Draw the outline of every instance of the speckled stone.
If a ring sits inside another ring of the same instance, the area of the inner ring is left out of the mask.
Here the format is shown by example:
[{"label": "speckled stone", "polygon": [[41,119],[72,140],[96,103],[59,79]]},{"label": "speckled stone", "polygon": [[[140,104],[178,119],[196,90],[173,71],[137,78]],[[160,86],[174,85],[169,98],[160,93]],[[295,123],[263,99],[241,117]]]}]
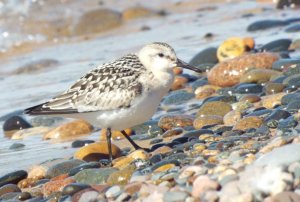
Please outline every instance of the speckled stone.
[{"label": "speckled stone", "polygon": [[128,165],[123,169],[115,172],[111,174],[110,175],[107,180],[107,184],[110,185],[126,185],[129,181],[132,175],[136,168],[136,166],[134,165]]},{"label": "speckled stone", "polygon": [[224,102],[218,101],[214,101],[210,102],[207,102],[203,104],[200,108],[197,113],[197,117],[201,116],[212,115],[220,116],[222,117],[230,111],[232,110],[232,108],[230,104]]},{"label": "speckled stone", "polygon": [[266,108],[271,109],[277,105],[283,104],[282,103],[282,101],[283,97],[287,94],[283,92],[281,93],[279,93],[271,95],[263,96],[261,102],[262,102],[262,106]]},{"label": "speckled stone", "polygon": [[84,163],[85,162],[80,160],[74,159],[70,160],[68,160],[54,165],[50,167],[49,168],[46,173],[46,178],[50,178],[49,179],[54,177],[59,176],[59,175],[68,173],[71,169],[80,165]]},{"label": "speckled stone", "polygon": [[252,117],[247,117],[243,118],[239,121],[236,124],[233,129],[236,130],[246,130],[252,128],[257,128],[261,126],[263,122],[263,119],[259,117],[251,116]]},{"label": "speckled stone", "polygon": [[93,169],[86,169],[79,172],[74,176],[74,179],[78,182],[86,184],[105,184],[107,180],[110,175],[118,170],[119,169],[113,168],[101,168],[95,169],[95,168]]},{"label": "speckled stone", "polygon": [[161,117],[158,123],[158,126],[166,130],[168,130],[174,128],[181,127],[192,126],[194,118],[192,116],[186,115],[166,115],[162,117]]},{"label": "speckled stone", "polygon": [[195,129],[200,129],[204,127],[205,126],[213,125],[218,124],[216,125],[221,124],[223,124],[223,118],[221,116],[213,115],[207,115],[203,116],[200,116],[195,119],[193,125]]},{"label": "speckled stone", "polygon": [[240,119],[241,121],[242,116],[241,112],[236,110],[233,110],[229,112],[224,116],[223,120],[224,124],[224,125],[228,126],[232,126],[236,124]]}]

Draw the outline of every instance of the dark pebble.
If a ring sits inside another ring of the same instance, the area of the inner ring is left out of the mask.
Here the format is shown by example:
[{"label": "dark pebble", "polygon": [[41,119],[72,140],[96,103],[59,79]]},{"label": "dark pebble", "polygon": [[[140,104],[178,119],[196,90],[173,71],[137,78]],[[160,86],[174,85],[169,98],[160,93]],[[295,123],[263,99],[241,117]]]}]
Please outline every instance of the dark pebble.
[{"label": "dark pebble", "polygon": [[255,131],[255,136],[266,136],[270,134],[270,130],[267,126],[263,125],[261,127],[257,128],[256,133]]},{"label": "dark pebble", "polygon": [[300,100],[300,93],[295,92],[295,93],[288,94],[283,96],[281,100],[281,104],[283,105],[287,105],[291,102],[292,102],[296,100]]},{"label": "dark pebble", "polygon": [[23,114],[23,110],[17,110],[12,112],[11,112],[0,117],[0,122],[5,121],[14,116],[19,116]]},{"label": "dark pebble", "polygon": [[31,194],[28,192],[23,192],[18,196],[18,200],[24,201],[29,199],[32,198]]},{"label": "dark pebble", "polygon": [[175,128],[171,129],[165,132],[162,136],[164,138],[166,138],[176,136],[181,134],[182,132],[183,134],[183,129],[181,128]]},{"label": "dark pebble", "polygon": [[278,126],[277,128],[282,130],[287,129],[293,128],[297,126],[298,122],[295,120],[293,116],[288,117],[287,119],[283,119],[278,122]]},{"label": "dark pebble", "polygon": [[298,64],[300,64],[300,59],[282,59],[275,61],[272,65],[272,69],[281,71],[287,69],[293,65]]},{"label": "dark pebble", "polygon": [[191,82],[191,87],[195,90],[197,88],[201,86],[203,86],[207,84],[208,84],[208,83],[207,79],[200,78],[202,79],[199,79],[195,81],[192,83]]},{"label": "dark pebble", "polygon": [[271,82],[275,83],[279,83],[279,84],[283,83],[283,81],[288,77],[286,76],[282,75],[273,79],[271,79]]},{"label": "dark pebble", "polygon": [[285,31],[286,32],[290,32],[288,33],[293,32],[299,32],[300,30],[300,24],[295,24],[297,25],[292,25],[288,27]]},{"label": "dark pebble", "polygon": [[260,110],[251,112],[244,117],[253,116],[265,117],[272,113],[272,110],[268,109],[264,109]]},{"label": "dark pebble", "polygon": [[84,146],[95,142],[96,141],[90,140],[74,140],[76,141],[72,142],[72,148],[79,148]]},{"label": "dark pebble", "polygon": [[5,175],[1,177],[0,178],[0,187],[7,184],[16,184],[20,181],[26,178],[27,176],[27,172],[23,170],[17,170],[19,171],[12,172]]},{"label": "dark pebble", "polygon": [[234,91],[234,93],[243,94],[257,94],[262,92],[263,90],[263,86],[258,84],[241,84],[237,86],[236,87]]},{"label": "dark pebble", "polygon": [[156,154],[154,155],[149,159],[151,164],[155,164],[163,160],[163,158],[162,154]]},{"label": "dark pebble", "polygon": [[160,143],[153,145],[150,149],[150,151],[153,151],[161,147],[166,145],[166,143]]},{"label": "dark pebble", "polygon": [[211,134],[215,133],[211,130],[205,129],[198,129],[200,130],[196,130],[190,131],[184,134],[183,137],[191,138],[192,137],[199,138],[200,135],[207,134]]},{"label": "dark pebble", "polygon": [[45,202],[48,200],[44,199],[42,198],[44,197],[39,196],[41,197],[36,197],[26,200],[26,202]]},{"label": "dark pebble", "polygon": [[201,51],[193,57],[189,63],[190,64],[194,66],[196,66],[204,64],[214,64],[218,63],[217,54],[217,48],[213,47],[209,47]]},{"label": "dark pebble", "polygon": [[90,188],[90,185],[82,183],[73,183],[69,184],[63,188],[62,193],[64,195],[72,195],[77,192],[84,189],[89,188]]},{"label": "dark pebble", "polygon": [[158,138],[151,140],[149,144],[151,145],[156,144],[164,141],[162,140],[164,139]]},{"label": "dark pebble", "polygon": [[259,50],[263,52],[277,52],[284,51],[288,50],[289,47],[292,42],[292,40],[288,39],[277,39],[279,40],[272,41],[262,46]]},{"label": "dark pebble", "polygon": [[299,110],[300,108],[300,100],[296,100],[291,102],[287,105],[286,109],[289,111],[294,112],[295,112]]},{"label": "dark pebble", "polygon": [[268,122],[274,120],[279,121],[281,119],[285,119],[289,117],[290,116],[292,115],[287,111],[279,109],[278,109],[276,110],[275,110],[268,116],[263,120],[266,122]]},{"label": "dark pebble", "polygon": [[21,192],[20,188],[16,185],[14,184],[7,184],[1,187],[0,188],[0,196],[2,196],[4,194],[12,192]]},{"label": "dark pebble", "polygon": [[21,194],[21,192],[10,192],[5,194],[4,193],[1,197],[0,195],[0,201],[17,201],[18,198]]},{"label": "dark pebble", "polygon": [[293,68],[289,68],[288,70],[283,73],[284,75],[289,76],[297,74],[300,74],[300,64],[299,63],[294,65],[293,64]]},{"label": "dark pebble", "polygon": [[170,94],[166,96],[162,102],[163,105],[175,105],[182,104],[191,99],[195,97],[194,93],[192,93],[185,91],[180,90],[178,91],[174,91],[170,93]]},{"label": "dark pebble", "polygon": [[188,158],[188,155],[182,152],[178,153],[174,153],[170,155],[167,156],[166,159],[171,160],[177,160],[181,162],[181,163],[186,159]]},{"label": "dark pebble", "polygon": [[230,131],[232,130],[233,126],[223,126],[221,127],[220,127],[212,132],[219,135],[221,135],[225,132]]},{"label": "dark pebble", "polygon": [[71,169],[76,167],[86,162],[80,160],[74,159],[70,160],[68,160],[54,165],[49,168],[46,173],[46,178],[52,178],[62,174],[66,174],[66,173],[70,172]]},{"label": "dark pebble", "polygon": [[3,126],[3,130],[6,131],[19,130],[29,128],[33,127],[26,121],[26,120],[19,116],[15,116],[11,117],[4,122]]},{"label": "dark pebble", "polygon": [[179,137],[172,140],[172,142],[184,143],[188,142],[188,137],[186,137],[182,136],[184,137]]},{"label": "dark pebble", "polygon": [[286,7],[290,7],[292,5],[300,5],[300,1],[298,0],[279,0],[277,3],[276,7],[279,9],[282,9]]},{"label": "dark pebble", "polygon": [[9,148],[10,150],[14,150],[23,149],[21,148],[25,147],[25,145],[21,143],[13,143]]},{"label": "dark pebble", "polygon": [[203,104],[207,102],[221,101],[224,102],[229,103],[233,103],[237,101],[237,100],[236,96],[222,95],[218,96],[212,96],[207,98],[203,100]]},{"label": "dark pebble", "polygon": [[98,162],[87,162],[89,163],[84,163],[71,169],[68,174],[69,176],[73,176],[82,170],[92,168],[100,168],[101,166],[102,165]]},{"label": "dark pebble", "polygon": [[261,20],[254,22],[250,24],[247,28],[247,31],[253,31],[264,30],[276,27],[284,26],[289,24],[288,22],[280,20]]}]

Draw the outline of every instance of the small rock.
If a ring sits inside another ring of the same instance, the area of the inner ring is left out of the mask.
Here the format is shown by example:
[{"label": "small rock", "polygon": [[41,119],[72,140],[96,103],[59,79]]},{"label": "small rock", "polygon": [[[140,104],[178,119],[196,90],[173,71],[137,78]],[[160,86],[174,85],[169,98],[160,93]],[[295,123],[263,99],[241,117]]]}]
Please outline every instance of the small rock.
[{"label": "small rock", "polygon": [[23,149],[21,148],[25,147],[25,145],[21,143],[13,143],[9,148],[10,150],[14,150]]},{"label": "small rock", "polygon": [[73,195],[71,201],[74,202],[93,201],[97,201],[101,199],[99,199],[99,195],[98,191],[95,190],[91,188],[86,188],[88,189],[84,189],[78,192]]},{"label": "small rock", "polygon": [[221,62],[227,59],[231,59],[241,55],[246,51],[246,46],[243,39],[238,37],[227,38],[218,48],[217,53],[218,60]]},{"label": "small rock", "polygon": [[234,126],[237,122],[241,120],[242,116],[241,112],[236,110],[233,110],[229,112],[224,116],[223,120],[224,124],[224,125],[229,126]]},{"label": "small rock", "polygon": [[297,25],[292,25],[285,29],[285,32],[291,33],[295,32],[299,32],[300,30],[300,24],[295,24]]},{"label": "small rock", "polygon": [[283,91],[285,87],[285,85],[280,83],[266,83],[264,87],[264,91],[267,95],[271,95],[279,93]]},{"label": "small rock", "polygon": [[224,102],[218,101],[213,101],[211,102],[207,102],[202,105],[197,113],[197,117],[201,116],[200,117],[208,115],[214,115],[223,117],[226,114],[230,111],[232,110],[232,108],[230,104]]},{"label": "small rock", "polygon": [[26,178],[27,176],[27,172],[23,170],[17,170],[19,171],[12,172],[0,177],[0,187],[4,186],[2,185],[12,184],[16,184],[20,181]]},{"label": "small rock", "polygon": [[243,95],[239,100],[239,102],[244,102],[253,103],[257,102],[261,100],[260,96],[253,94],[245,94],[247,95]]},{"label": "small rock", "polygon": [[71,183],[69,184],[63,188],[62,193],[64,195],[72,195],[81,190],[88,188],[90,188],[90,185],[79,183]]},{"label": "small rock", "polygon": [[86,169],[79,172],[74,176],[74,178],[77,182],[87,184],[105,184],[109,176],[113,173],[117,171],[119,171],[115,168],[96,168],[98,169],[92,168],[94,169]]},{"label": "small rock", "polygon": [[169,130],[165,132],[162,136],[163,138],[167,138],[176,136],[182,134],[184,132],[182,128],[176,128]]},{"label": "small rock", "polygon": [[[265,52],[266,53],[260,53],[243,55],[232,59],[229,59],[218,64],[213,67],[208,73],[208,79],[209,83],[215,85],[223,87],[230,86],[232,86],[238,83],[241,77],[244,73],[246,71],[250,68],[254,68],[267,69],[271,68],[273,63],[277,60],[278,60],[278,56],[274,54]],[[225,79],[222,78],[227,78]]]},{"label": "small rock", "polygon": [[98,162],[87,162],[89,163],[84,163],[72,168],[72,170],[71,168],[68,174],[70,176],[72,176],[76,174],[82,170],[92,168],[100,168],[101,164]]},{"label": "small rock", "polygon": [[276,93],[278,94],[263,96],[261,101],[263,106],[264,107],[268,109],[271,109],[276,106],[281,104],[282,102],[282,98],[287,94],[285,93]]},{"label": "small rock", "polygon": [[[108,153],[108,146],[106,141],[101,141],[99,142],[90,144],[86,146],[82,147],[74,154],[74,158],[86,161],[97,161],[104,158],[108,159],[109,154]],[[121,151],[120,148],[113,144],[112,145],[112,152],[113,158],[115,158],[121,155]]]},{"label": "small rock", "polygon": [[264,30],[276,27],[279,27],[284,26],[289,24],[288,22],[279,20],[260,20],[258,21],[257,21],[253,23],[252,23],[247,27],[247,31],[251,32],[260,30]]},{"label": "small rock", "polygon": [[110,175],[107,180],[107,184],[110,185],[126,185],[129,181],[132,175],[136,168],[136,166],[134,165],[128,165],[128,166],[121,170],[115,172],[111,174]]},{"label": "small rock", "polygon": [[281,73],[277,71],[270,69],[251,69],[243,74],[240,79],[240,83],[263,83],[269,81],[270,79],[280,75]]},{"label": "small rock", "polygon": [[276,8],[281,9],[288,7],[295,7],[293,6],[298,5],[299,7],[300,3],[299,0],[281,0],[277,1],[277,3]]},{"label": "small rock", "polygon": [[7,184],[0,187],[0,197],[5,194],[7,193],[16,192],[21,192],[20,188],[18,186],[14,184]]},{"label": "small rock", "polygon": [[46,127],[34,127],[32,128],[31,128],[20,130],[12,134],[11,139],[23,139],[28,137],[42,135],[50,131],[50,128]]},{"label": "small rock", "polygon": [[300,59],[292,59],[288,58],[290,59],[280,59],[277,61],[273,63],[272,68],[272,69],[281,71],[285,70],[289,70],[288,69],[293,67],[293,66],[298,64],[300,63]]},{"label": "small rock", "polygon": [[6,136],[10,137],[15,131],[24,129],[33,127],[26,121],[26,120],[19,116],[13,116],[9,118],[4,122],[4,123],[2,127],[4,132]]},{"label": "small rock", "polygon": [[60,175],[68,173],[69,171],[75,167],[76,167],[84,163],[85,162],[80,160],[74,159],[70,160],[69,160],[62,162],[61,162],[50,167],[49,168],[46,173],[46,178],[53,178]]},{"label": "small rock", "polygon": [[79,148],[95,142],[94,140],[74,140],[76,141],[72,142],[71,146],[73,147],[71,148]]},{"label": "small rock", "polygon": [[262,92],[263,88],[263,86],[259,84],[254,84],[242,83],[238,85],[237,85],[234,90],[234,93],[243,94],[249,94],[247,93],[254,94],[260,94]]},{"label": "small rock", "polygon": [[243,118],[239,121],[236,124],[233,129],[234,130],[242,130],[244,131],[248,129],[254,128],[258,128],[262,125],[263,121],[263,119],[259,117],[251,116],[252,117],[247,117]]},{"label": "small rock", "polygon": [[211,47],[206,49],[205,49],[200,52],[193,57],[189,63],[190,64],[194,66],[197,66],[205,64],[216,64],[218,62],[217,53],[217,48]]},{"label": "small rock", "polygon": [[185,192],[179,191],[167,191],[169,192],[165,192],[163,197],[163,201],[166,202],[174,202],[185,201],[185,200],[188,196],[189,195]]},{"label": "small rock", "polygon": [[33,61],[20,67],[16,70],[12,72],[11,73],[15,75],[24,74],[34,74],[45,71],[45,70],[50,69],[54,67],[59,65],[59,61],[58,61],[54,59],[41,59],[39,60]]},{"label": "small rock", "polygon": [[188,91],[176,90],[178,91],[173,91],[163,99],[162,104],[164,106],[173,105],[177,105],[182,104],[193,98],[194,98],[195,95],[192,93],[186,92]]},{"label": "small rock", "polygon": [[216,182],[212,180],[207,176],[203,175],[200,175],[195,179],[193,183],[192,196],[198,198],[202,196],[206,191],[213,190],[217,190],[219,188],[219,184]]},{"label": "small rock", "polygon": [[94,127],[87,122],[82,120],[75,120],[77,121],[70,122],[57,127],[53,129],[47,133],[43,136],[43,139],[62,139],[62,140],[66,139],[70,139],[78,137],[85,135],[88,135],[92,132],[93,128]]},{"label": "small rock", "polygon": [[213,125],[223,124],[223,118],[221,116],[213,115],[207,115],[203,116],[200,116],[195,119],[193,125],[195,129],[200,129],[204,127],[204,126],[208,126]]},{"label": "small rock", "polygon": [[67,185],[75,182],[74,179],[70,178],[64,178],[66,179],[56,180],[50,181],[44,184],[42,190],[43,188],[43,193],[45,197],[47,197],[51,195],[51,194],[62,190],[60,189],[63,189],[63,187],[67,186]]},{"label": "small rock", "polygon": [[105,193],[105,196],[108,198],[115,198],[121,194],[121,189],[120,187],[115,185],[115,186],[110,187]]},{"label": "small rock", "polygon": [[192,126],[193,124],[193,120],[194,120],[192,116],[186,115],[166,115],[162,117],[161,117],[158,123],[158,126],[166,130],[169,130],[175,128],[181,127]]},{"label": "small rock", "polygon": [[171,87],[171,90],[178,90],[184,88],[185,85],[188,81],[188,79],[182,76],[175,76],[173,83]]},{"label": "small rock", "polygon": [[279,40],[272,41],[266,44],[260,48],[260,51],[269,52],[274,52],[287,51],[289,47],[292,42],[290,39],[277,39]]}]

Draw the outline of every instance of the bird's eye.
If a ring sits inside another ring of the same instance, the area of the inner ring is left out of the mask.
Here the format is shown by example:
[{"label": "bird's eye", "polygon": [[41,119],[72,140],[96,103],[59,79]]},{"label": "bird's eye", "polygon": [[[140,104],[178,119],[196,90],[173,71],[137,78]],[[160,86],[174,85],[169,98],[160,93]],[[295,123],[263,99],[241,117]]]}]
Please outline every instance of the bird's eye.
[{"label": "bird's eye", "polygon": [[163,56],[164,58],[164,54],[163,53],[159,53],[158,56],[162,58]]}]

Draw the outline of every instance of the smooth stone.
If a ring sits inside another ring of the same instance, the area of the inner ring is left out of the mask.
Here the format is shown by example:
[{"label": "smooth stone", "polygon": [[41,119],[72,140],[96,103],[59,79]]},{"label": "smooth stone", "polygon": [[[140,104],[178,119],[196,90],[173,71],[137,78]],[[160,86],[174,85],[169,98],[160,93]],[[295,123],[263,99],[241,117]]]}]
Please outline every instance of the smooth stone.
[{"label": "smooth stone", "polygon": [[62,140],[66,139],[70,139],[83,136],[89,135],[93,130],[93,126],[87,122],[83,120],[78,120],[67,123],[66,123],[53,129],[47,133],[43,136],[43,139],[47,140],[48,139],[62,139]]},{"label": "smooth stone", "polygon": [[192,196],[198,198],[202,196],[206,191],[212,190],[216,190],[218,189],[220,185],[216,182],[215,181],[210,179],[209,177],[204,175],[200,175],[193,181]]},{"label": "smooth stone", "polygon": [[287,166],[294,162],[296,162],[300,160],[300,145],[298,144],[290,144],[277,148],[273,149],[272,151],[261,156],[254,162],[254,165],[263,166]]},{"label": "smooth stone", "polygon": [[262,92],[263,88],[263,86],[259,84],[242,84],[244,83],[237,85],[234,91],[234,93],[243,94],[258,94]]},{"label": "smooth stone", "polygon": [[216,125],[223,124],[223,117],[216,115],[206,115],[204,116],[200,116],[195,119],[193,125],[195,129],[200,129],[206,126]]},{"label": "smooth stone", "polygon": [[158,125],[158,121],[155,121],[151,120],[139,125],[132,127],[132,129],[136,135],[134,136],[132,136],[132,138],[136,136],[138,137],[139,135],[144,134],[150,134],[151,136],[155,136],[160,135],[164,132],[163,131]]},{"label": "smooth stone", "polygon": [[68,173],[69,171],[75,167],[76,167],[84,163],[85,162],[80,160],[74,159],[70,160],[69,160],[62,162],[61,162],[50,167],[49,168],[46,173],[46,178],[53,178],[60,175]]},{"label": "smooth stone", "polygon": [[300,87],[300,83],[299,78],[300,80],[300,74],[297,74],[290,76],[286,78],[283,82],[283,84],[287,85],[287,86],[292,88],[296,88]]},{"label": "smooth stone", "polygon": [[72,183],[70,184],[69,184],[63,188],[62,193],[64,195],[72,195],[81,190],[88,188],[90,188],[90,185],[81,183]]},{"label": "smooth stone", "polygon": [[17,150],[21,149],[25,147],[25,145],[21,143],[14,143],[8,148],[11,150]]},{"label": "smooth stone", "polygon": [[14,184],[7,184],[0,187],[0,197],[5,194],[7,193],[16,192],[21,192],[20,188],[18,186]]},{"label": "smooth stone", "polygon": [[300,100],[300,93],[296,92],[297,93],[292,93],[284,95],[281,99],[281,104],[283,105],[287,105],[291,102],[295,101],[296,100]]},{"label": "smooth stone", "polygon": [[272,69],[282,71],[282,70],[286,70],[290,68],[292,66],[300,63],[300,59],[279,59],[279,60],[273,63],[272,68]]},{"label": "smooth stone", "polygon": [[178,91],[173,91],[163,99],[162,104],[163,105],[167,106],[170,105],[177,105],[182,104],[195,97],[194,93],[186,92],[188,91],[176,90]]},{"label": "smooth stone", "polygon": [[300,64],[298,63],[293,65],[292,64],[292,68],[288,68],[287,70],[283,72],[283,75],[287,76],[291,76],[296,74],[300,74]]},{"label": "smooth stone", "polygon": [[246,102],[253,103],[257,102],[261,100],[260,96],[253,94],[244,94],[246,95],[242,95],[239,99],[239,102]]},{"label": "smooth stone", "polygon": [[152,139],[149,144],[152,145],[163,142],[163,139],[159,138],[155,139]]},{"label": "smooth stone", "polygon": [[263,123],[263,119],[259,117],[251,116],[249,117],[245,117],[238,121],[236,124],[233,128],[233,130],[242,130],[244,131],[252,128],[256,128],[260,127]]},{"label": "smooth stone", "polygon": [[95,142],[94,140],[76,140],[72,142],[71,147],[74,148],[79,148]]},{"label": "smooth stone", "polygon": [[191,138],[195,137],[193,138],[199,138],[199,136],[206,134],[213,134],[215,133],[211,130],[205,129],[200,129],[198,130],[194,130],[187,132],[182,136],[184,137]]},{"label": "smooth stone", "polygon": [[4,132],[9,131],[21,130],[24,129],[33,127],[26,121],[26,120],[19,116],[13,116],[9,118],[3,123],[3,124],[2,128]]},{"label": "smooth stone", "polygon": [[288,50],[288,49],[292,42],[290,39],[277,39],[279,40],[275,40],[270,42],[266,44],[259,48],[261,49],[258,50],[262,51],[269,52],[277,52],[284,51]]},{"label": "smooth stone", "polygon": [[277,71],[270,69],[252,69],[248,71],[243,75],[242,75],[240,79],[240,83],[263,83],[268,81],[272,78],[280,75],[281,73]]},{"label": "smooth stone", "polygon": [[74,176],[74,178],[77,182],[87,184],[105,184],[109,176],[113,173],[119,170],[115,168],[94,168],[92,169],[86,169],[79,172]]},{"label": "smooth stone", "polygon": [[190,84],[193,89],[194,90],[195,90],[199,87],[207,85],[208,83],[207,79],[199,78],[201,79],[198,79]]},{"label": "smooth stone", "polygon": [[222,101],[220,102],[233,103],[237,101],[237,100],[236,96],[226,95],[220,95],[218,96],[212,96],[207,98],[203,100],[203,104],[209,102]]},{"label": "smooth stone", "polygon": [[188,83],[188,79],[186,77],[180,76],[175,76],[174,80],[171,86],[171,90],[173,91],[178,90],[184,88],[187,83]]},{"label": "smooth stone", "polygon": [[289,111],[298,111],[300,108],[300,100],[296,100],[291,102],[286,106],[286,109]]},{"label": "smooth stone", "polygon": [[[107,159],[108,159],[109,154],[107,142],[105,141],[99,141],[101,142],[92,143],[83,147],[82,146],[79,150],[78,149],[74,155],[75,158],[78,159],[86,161],[97,161],[104,158]],[[119,147],[118,147],[114,144],[112,144],[112,154],[113,158],[119,157],[121,155],[121,151]]]},{"label": "smooth stone", "polygon": [[292,116],[288,117],[289,118],[279,120],[278,125],[278,127],[277,128],[281,130],[283,130],[293,128],[297,126],[298,122],[293,116]]},{"label": "smooth stone", "polygon": [[42,116],[35,116],[37,117],[33,117],[30,121],[30,124],[31,122],[32,126],[37,127],[43,126],[45,127],[49,127],[54,126],[54,125],[64,121],[64,118],[60,117],[56,117]]},{"label": "smooth stone", "polygon": [[100,168],[101,166],[102,165],[98,162],[89,162],[87,163],[83,163],[77,166],[70,169],[68,173],[69,176],[73,176],[79,172],[85,169],[94,168]]},{"label": "smooth stone", "polygon": [[176,166],[179,166],[180,164],[181,163],[177,160],[172,159],[170,160],[166,159],[168,160],[164,160],[157,163],[151,167],[151,170],[154,172],[160,172],[168,170]]},{"label": "smooth stone", "polygon": [[23,115],[23,110],[18,110],[11,112],[4,115],[0,116],[0,122],[3,122],[14,116],[19,116]]},{"label": "smooth stone", "polygon": [[23,170],[19,170],[17,171],[11,172],[0,177],[0,187],[4,186],[2,185],[12,184],[16,184],[20,181],[26,178],[28,174],[27,173],[27,172]]},{"label": "smooth stone", "polygon": [[264,30],[276,27],[279,27],[284,26],[289,24],[288,22],[280,20],[259,20],[254,22],[249,25],[248,24],[247,31],[251,32],[260,30]]},{"label": "smooth stone", "polygon": [[115,185],[115,186],[110,187],[105,193],[105,196],[108,198],[115,198],[120,195],[122,191],[120,187],[120,186]]},{"label": "smooth stone", "polygon": [[115,172],[111,174],[110,175],[107,180],[107,184],[110,185],[126,185],[129,181],[132,175],[136,168],[136,166],[134,165],[129,165],[127,166],[121,170]]},{"label": "smooth stone", "polygon": [[75,35],[83,35],[97,33],[101,32],[106,31],[119,26],[122,24],[121,19],[121,14],[115,11],[107,9],[103,9],[101,8],[95,10],[89,11],[83,14],[75,25],[73,33]]},{"label": "smooth stone", "polygon": [[[295,50],[300,48],[300,39],[297,39],[293,41],[289,48],[289,50]],[[0,120],[1,122],[1,117]]]},{"label": "smooth stone", "polygon": [[10,193],[6,193],[1,196],[0,197],[0,201],[10,202],[14,202],[18,199],[22,192],[8,192]]},{"label": "smooth stone", "polygon": [[270,69],[275,61],[279,59],[278,55],[273,53],[263,52],[265,53],[257,53],[242,55],[238,57],[231,59],[226,60],[217,64],[208,72],[207,77],[210,84],[225,87],[235,86],[234,85],[240,82],[241,77],[249,68]]},{"label": "smooth stone", "polygon": [[[49,196],[61,191],[63,188],[69,184],[73,183],[76,181],[72,178],[68,178],[70,177],[62,179],[53,179],[50,181],[46,183],[42,186],[42,192],[44,196],[45,197],[49,197]],[[61,177],[68,177],[65,175],[63,176],[59,176]],[[60,192],[59,194],[61,194]]]},{"label": "smooth stone", "polygon": [[266,83],[264,87],[264,90],[263,91],[268,95],[276,94],[282,92],[284,90],[285,86],[284,84],[278,83]]},{"label": "smooth stone", "polygon": [[[86,188],[88,189],[84,189],[78,192],[73,195],[71,200],[72,202],[76,202],[93,201],[101,201],[99,198],[99,192],[94,189],[90,188]],[[103,201],[104,202],[104,199]]]},{"label": "smooth stone", "polygon": [[137,7],[132,7],[125,9],[122,13],[122,18],[125,20],[132,20],[134,19],[147,17],[152,16],[157,14],[153,11],[149,9],[144,7],[139,6]]},{"label": "smooth stone", "polygon": [[279,109],[275,110],[270,114],[270,115],[265,118],[264,117],[264,122],[266,122],[266,123],[273,120],[279,121],[281,119],[285,119],[289,117],[290,116],[292,115],[287,111]]},{"label": "smooth stone", "polygon": [[209,47],[201,51],[194,56],[189,63],[190,65],[197,66],[205,64],[216,64],[218,62],[217,53],[217,48],[213,47]]},{"label": "smooth stone", "polygon": [[210,85],[203,85],[205,86],[201,86],[196,89],[195,90],[195,94],[197,99],[203,99],[209,97],[214,94],[216,93],[216,91],[221,87]]},{"label": "smooth stone", "polygon": [[32,127],[34,128],[29,128],[17,131],[12,134],[11,139],[16,140],[22,139],[33,136],[39,136],[44,134],[50,131],[50,128],[46,127]]},{"label": "smooth stone", "polygon": [[230,37],[232,38],[228,38],[218,47],[217,54],[218,59],[220,62],[225,60],[234,58],[243,54],[246,52],[246,45],[243,39],[239,37]]},{"label": "smooth stone", "polygon": [[181,191],[168,191],[164,193],[163,200],[165,202],[174,202],[185,201],[185,199],[189,196],[188,193]]},{"label": "smooth stone", "polygon": [[224,115],[228,113],[228,112],[232,110],[232,108],[230,104],[224,102],[218,101],[214,101],[210,102],[207,102],[203,104],[200,108],[197,113],[197,117],[200,117],[208,115],[214,115],[224,117]]},{"label": "smooth stone", "polygon": [[262,101],[261,99],[262,106],[268,109],[273,109],[275,106],[280,105],[281,105],[282,101],[282,98],[287,94],[283,92],[281,93],[274,94],[272,95],[268,95],[261,97]]},{"label": "smooth stone", "polygon": [[231,110],[233,111],[228,112],[223,118],[224,125],[229,126],[234,126],[237,122],[241,120],[242,116],[241,112],[237,110]]},{"label": "smooth stone", "polygon": [[158,124],[159,127],[165,129],[165,130],[169,130],[175,128],[181,127],[192,126],[193,124],[194,119],[192,116],[188,115],[165,115],[160,118]]}]

